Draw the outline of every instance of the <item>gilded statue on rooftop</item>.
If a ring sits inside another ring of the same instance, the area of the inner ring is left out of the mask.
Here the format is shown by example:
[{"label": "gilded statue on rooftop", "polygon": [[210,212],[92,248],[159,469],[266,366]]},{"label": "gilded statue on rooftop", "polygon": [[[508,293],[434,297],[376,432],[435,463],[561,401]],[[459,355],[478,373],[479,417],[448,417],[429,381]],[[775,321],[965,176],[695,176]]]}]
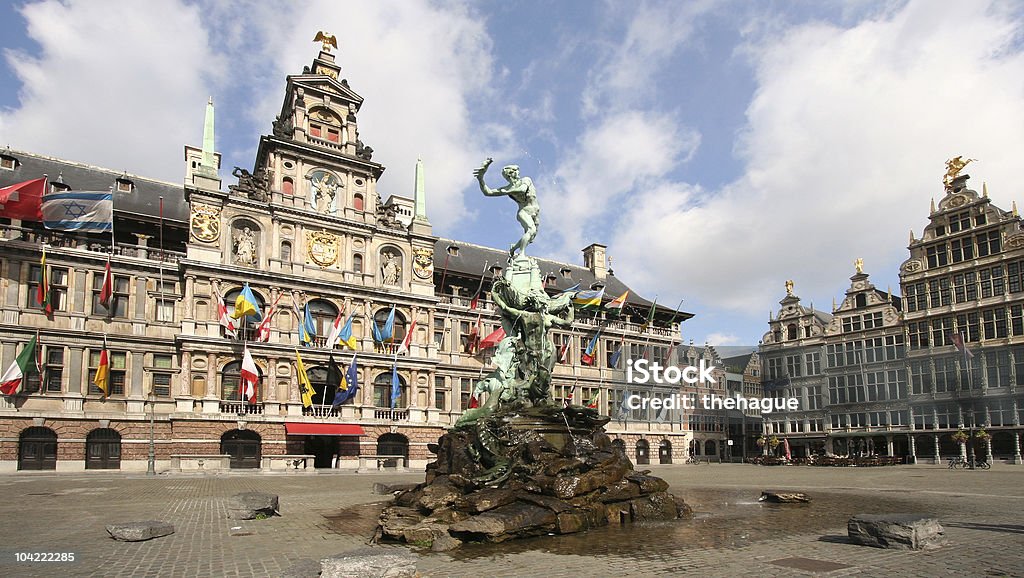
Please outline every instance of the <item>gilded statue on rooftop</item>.
[{"label": "gilded statue on rooftop", "polygon": [[978,160],[976,159],[968,159],[964,160],[962,156],[958,156],[946,161],[947,171],[943,178],[944,185],[947,189],[951,187],[953,181],[969,163]]}]

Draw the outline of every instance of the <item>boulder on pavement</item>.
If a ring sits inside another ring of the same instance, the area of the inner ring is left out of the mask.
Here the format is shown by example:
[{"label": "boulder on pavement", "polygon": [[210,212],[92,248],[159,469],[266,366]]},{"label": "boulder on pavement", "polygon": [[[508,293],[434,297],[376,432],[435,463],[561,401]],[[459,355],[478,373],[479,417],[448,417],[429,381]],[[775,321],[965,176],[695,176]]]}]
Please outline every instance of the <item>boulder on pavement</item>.
[{"label": "boulder on pavement", "polygon": [[174,526],[166,522],[151,520],[150,521],[130,522],[106,525],[106,529],[112,538],[116,540],[132,542],[143,541],[168,535],[173,534],[175,530]]},{"label": "boulder on pavement", "polygon": [[414,557],[406,552],[391,549],[387,550],[368,548],[364,548],[359,550],[343,553],[321,560],[321,578],[414,578],[417,574]]},{"label": "boulder on pavement", "polygon": [[804,493],[800,492],[769,491],[763,491],[758,501],[774,503],[808,503],[812,500]]},{"label": "boulder on pavement", "polygon": [[855,543],[881,548],[917,550],[937,546],[945,531],[935,518],[924,514],[885,514],[881,515],[861,514],[855,516],[848,521],[848,537]]},{"label": "boulder on pavement", "polygon": [[277,495],[259,492],[243,492],[231,497],[227,502],[228,518],[248,520],[257,518],[261,515],[268,517],[279,514],[279,499]]}]

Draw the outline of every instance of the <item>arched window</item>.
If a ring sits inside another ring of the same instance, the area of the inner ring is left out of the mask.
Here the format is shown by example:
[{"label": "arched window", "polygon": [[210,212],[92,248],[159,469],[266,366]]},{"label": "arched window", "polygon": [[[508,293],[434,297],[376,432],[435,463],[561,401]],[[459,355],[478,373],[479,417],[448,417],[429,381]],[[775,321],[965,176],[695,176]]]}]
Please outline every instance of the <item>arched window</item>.
[{"label": "arched window", "polygon": [[855,303],[857,308],[861,308],[866,307],[867,303],[866,294],[862,293],[857,295],[855,299]]},{"label": "arched window", "polygon": [[787,339],[793,340],[798,338],[798,334],[797,327],[794,323],[787,326]]},{"label": "arched window", "polygon": [[[221,400],[235,402],[240,401],[248,401],[242,399],[240,390],[239,389],[241,380],[240,377],[241,361],[236,361],[226,364],[221,372]],[[262,372],[257,365],[258,380],[257,378],[257,398],[262,399],[264,395],[263,389]]]},{"label": "arched window", "polygon": [[313,343],[318,346],[322,346],[326,343],[326,339],[330,332],[334,322],[338,314],[338,308],[328,301],[321,299],[316,299],[309,302],[309,310],[314,322],[316,336]]},{"label": "arched window", "polygon": [[324,394],[327,388],[327,366],[310,367],[307,371],[307,375],[313,388],[314,392],[312,400],[314,406],[321,406],[325,405],[329,406],[333,404],[334,394],[333,392],[328,395],[326,399]]},{"label": "arched window", "polygon": [[717,456],[717,448],[715,440],[707,440],[704,445],[704,454],[707,456]]},{"label": "arched window", "polygon": [[[409,444],[407,436],[395,433],[386,433],[379,437],[377,443],[377,455],[382,456],[401,456],[404,463],[408,458],[408,448]],[[405,463],[399,464],[397,459],[392,459],[383,465],[386,467],[395,467],[399,465],[405,465]]]},{"label": "arched window", "polygon": [[[381,408],[391,408],[392,372],[388,371],[380,374],[374,380],[374,406]],[[400,394],[395,403],[395,409],[407,407],[408,399],[406,383],[403,377],[399,373],[398,377],[400,390]]]},{"label": "arched window", "polygon": [[[240,323],[236,319],[236,325],[240,328],[236,331],[238,339],[255,340],[256,329],[262,318],[255,316],[245,316],[244,323]],[[229,316],[233,315],[235,303],[243,288],[237,288],[229,291],[224,295],[224,301],[228,311]],[[266,309],[265,301],[259,292],[252,290],[252,293],[256,300],[261,313],[266,314]],[[222,328],[222,335],[225,330]]]},{"label": "arched window", "polygon": [[286,195],[294,195],[294,180],[290,177],[284,177],[282,181],[282,193]]},{"label": "arched window", "polygon": [[353,271],[358,274],[363,273],[363,256],[360,254],[354,254],[353,259]]},{"label": "arched window", "polygon": [[353,195],[353,208],[357,211],[364,211],[364,199],[362,193],[357,193]]},{"label": "arched window", "polygon": [[672,445],[670,441],[665,439],[660,442],[659,447],[659,464],[672,464]]},{"label": "arched window", "polygon": [[292,247],[291,242],[287,241],[283,241],[281,244],[280,258],[282,262],[286,263],[290,263],[292,256]]}]

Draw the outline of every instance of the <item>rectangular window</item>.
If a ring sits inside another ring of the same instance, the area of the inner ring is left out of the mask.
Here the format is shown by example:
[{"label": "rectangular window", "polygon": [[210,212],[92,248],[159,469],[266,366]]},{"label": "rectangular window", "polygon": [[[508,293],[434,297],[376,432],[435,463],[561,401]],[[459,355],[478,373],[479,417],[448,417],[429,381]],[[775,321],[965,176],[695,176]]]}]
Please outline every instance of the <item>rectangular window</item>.
[{"label": "rectangular window", "polygon": [[842,319],[842,329],[844,333],[847,332],[858,331],[862,328],[861,324],[861,320],[860,316],[853,316],[851,317],[846,317]]},{"label": "rectangular window", "polygon": [[932,319],[931,323],[932,335],[931,345],[936,347],[951,344],[950,337],[953,332],[953,317],[944,317],[937,319]]},{"label": "rectangular window", "polygon": [[956,366],[956,358],[946,357],[939,357],[934,359],[934,384],[936,393],[942,393],[948,391],[955,391],[957,383],[956,378],[957,367]]},{"label": "rectangular window", "polygon": [[997,230],[975,236],[978,257],[983,257],[999,253],[1001,246],[1000,232]]},{"label": "rectangular window", "polygon": [[[879,328],[883,326],[882,316],[881,312],[863,314],[863,325],[864,329],[868,329]],[[947,287],[947,293],[948,291],[948,285]]]},{"label": "rectangular window", "polygon": [[1010,329],[1013,336],[1019,336],[1024,335],[1024,306],[1018,304],[1010,306]]},{"label": "rectangular window", "polygon": [[981,297],[986,298],[998,295],[1003,295],[1005,292],[1005,283],[1003,274],[1003,270],[1001,266],[995,266],[995,267],[983,269],[980,272]]},{"label": "rectangular window", "polygon": [[929,281],[929,295],[931,307],[937,307],[951,304],[951,293],[949,279],[947,276]]},{"label": "rectangular window", "polygon": [[156,301],[156,320],[159,322],[165,322],[169,323],[174,321],[174,315],[175,301],[167,299],[158,299]]},{"label": "rectangular window", "polygon": [[460,407],[462,411],[469,409],[474,384],[474,380],[471,378],[459,378],[460,398]]},{"label": "rectangular window", "polygon": [[982,312],[983,332],[984,339],[990,339],[1005,338],[1007,335],[1007,327],[1006,312],[1004,308],[988,309]]},{"label": "rectangular window", "polygon": [[927,309],[927,298],[924,281],[906,285],[906,304],[908,313],[909,312]]},{"label": "rectangular window", "polygon": [[975,272],[967,272],[953,275],[953,286],[954,302],[961,303],[977,300],[977,281]]},{"label": "rectangular window", "polygon": [[964,335],[965,340],[969,342],[977,342],[980,337],[980,318],[978,312],[973,312],[966,314],[959,314],[956,318],[956,330]]},{"label": "rectangular window", "polygon": [[768,376],[769,380],[774,380],[779,379],[782,375],[782,362],[781,358],[769,358],[767,368]]},{"label": "rectangular window", "polygon": [[927,248],[926,250],[928,265],[929,268],[939,267],[948,265],[948,255],[946,243],[938,243]]},{"label": "rectangular window", "polygon": [[950,214],[948,224],[950,233],[954,233],[966,230],[970,228],[970,223],[971,221],[969,212],[962,212],[951,216]]},{"label": "rectangular window", "polygon": [[[989,388],[1002,387],[1010,386],[1010,364],[1009,351],[1003,347],[995,351],[986,352],[985,355],[987,378],[987,384]],[[980,359],[978,364],[980,365]]]},{"label": "rectangular window", "polygon": [[903,347],[904,337],[901,335],[891,335],[885,337],[885,358],[888,360],[898,360],[903,358]]},{"label": "rectangular window", "polygon": [[435,316],[433,323],[433,341],[439,349],[443,350],[445,330],[445,319],[439,316]]},{"label": "rectangular window", "polygon": [[331,142],[338,143],[340,142],[340,133],[337,129],[331,128],[327,128],[327,140]]},{"label": "rectangular window", "polygon": [[171,383],[173,371],[159,371],[162,370],[173,370],[173,355],[153,354],[152,389],[153,393],[158,397],[170,397],[171,393]]},{"label": "rectangular window", "polygon": [[932,382],[930,364],[926,361],[912,361],[910,364],[910,374],[911,390],[913,394],[925,394],[932,393]]},{"label": "rectangular window", "polygon": [[[63,311],[67,305],[67,296],[69,276],[68,269],[49,266],[49,282],[50,302],[53,311]],[[37,297],[40,275],[40,265],[31,265],[28,284],[28,300],[27,307],[34,309],[44,309],[38,302]]]},{"label": "rectangular window", "polygon": [[864,340],[864,359],[866,363],[871,363],[884,361],[884,342],[882,337],[877,337]]},{"label": "rectangular window", "polygon": [[810,376],[821,374],[820,352],[815,351],[804,355],[804,365],[807,375]]},{"label": "rectangular window", "polygon": [[912,350],[914,349],[927,348],[929,344],[929,338],[928,325],[926,321],[919,322],[912,322],[908,324],[909,340],[909,345]]},{"label": "rectangular window", "polygon": [[792,355],[786,357],[786,363],[787,375],[790,377],[800,377],[802,374],[801,370],[800,355]]},{"label": "rectangular window", "polygon": [[1011,293],[1016,293],[1024,291],[1024,261],[1015,261],[1006,264],[1007,270],[1007,279],[1008,291]]},{"label": "rectangular window", "polygon": [[321,138],[322,130],[320,126],[314,123],[310,123],[309,128],[310,132],[310,136]]},{"label": "rectangular window", "polygon": [[951,245],[952,261],[956,263],[972,259],[974,255],[972,239],[971,238],[952,240]]},{"label": "rectangular window", "polygon": [[[569,364],[573,363],[571,340],[571,334],[555,333],[552,335],[557,363]],[[625,367],[625,359],[619,359],[619,367]],[[624,355],[619,357],[626,357]]]},{"label": "rectangular window", "polygon": [[445,378],[441,376],[435,376],[434,382],[434,407],[441,410],[445,410],[446,390]]},{"label": "rectangular window", "polygon": [[64,361],[64,348],[57,346],[46,346],[46,350],[45,365],[43,369],[45,386],[45,391],[52,393],[60,393],[62,390],[62,384]]},{"label": "rectangular window", "polygon": [[114,275],[112,284],[113,292],[109,307],[105,307],[100,301],[104,276],[103,272],[94,272],[92,277],[93,281],[92,296],[92,305],[94,314],[111,317],[122,318],[128,317],[128,308],[130,285],[130,278],[126,276]]},{"label": "rectangular window", "polygon": [[[120,396],[124,395],[124,391],[126,372],[126,352],[108,351],[109,372],[108,381],[108,396]],[[97,395],[102,395],[103,393],[95,384],[95,376],[100,360],[100,350],[92,350],[90,353],[89,371],[88,376],[89,383],[88,390],[90,394]]]}]

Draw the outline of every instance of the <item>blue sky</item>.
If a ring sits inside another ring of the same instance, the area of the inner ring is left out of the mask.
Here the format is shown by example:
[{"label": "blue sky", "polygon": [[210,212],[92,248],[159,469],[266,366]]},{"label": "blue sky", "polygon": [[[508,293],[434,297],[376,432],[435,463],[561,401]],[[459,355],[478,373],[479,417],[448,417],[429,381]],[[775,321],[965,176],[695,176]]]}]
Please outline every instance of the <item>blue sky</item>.
[{"label": "blue sky", "polygon": [[[910,230],[921,235],[931,197],[941,197],[945,159],[962,154],[979,160],[968,168],[976,190],[986,181],[994,203],[1006,209],[1020,196],[1018,160],[1024,148],[1024,7],[1018,2],[909,1],[905,2],[680,2],[472,2],[416,1],[319,2],[49,1],[0,5],[0,144],[176,182],[183,178],[183,144],[200,144],[205,99],[212,94],[217,104],[217,145],[226,166],[251,167],[259,135],[266,133],[282,102],[285,75],[298,72],[316,56],[315,32],[321,28],[337,34],[343,75],[366,100],[360,115],[360,136],[387,168],[378,188],[384,194],[411,195],[416,156],[426,163],[429,214],[437,234],[502,248],[518,237],[513,202],[482,198],[470,174],[483,158],[493,156],[498,166],[516,162],[537,184],[543,215],[535,253],[581,264],[581,249],[592,241],[607,244],[616,274],[643,295],[697,314],[683,326],[683,339],[727,345],[758,343],[789,278],[804,301],[825,310],[846,291],[858,256],[878,288],[897,287]],[[495,170],[488,182],[501,184]]]}]

